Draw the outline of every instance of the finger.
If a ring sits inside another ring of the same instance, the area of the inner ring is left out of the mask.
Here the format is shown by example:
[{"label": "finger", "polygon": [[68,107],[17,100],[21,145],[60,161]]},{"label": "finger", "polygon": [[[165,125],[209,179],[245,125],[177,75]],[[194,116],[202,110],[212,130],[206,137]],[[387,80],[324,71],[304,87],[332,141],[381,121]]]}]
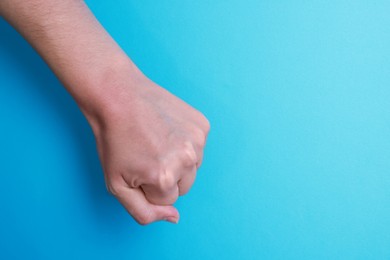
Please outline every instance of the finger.
[{"label": "finger", "polygon": [[194,141],[192,145],[193,148],[196,155],[196,160],[195,162],[198,169],[201,165],[203,160],[204,153],[204,150],[206,142],[207,137],[205,135],[202,131],[196,131],[196,134],[194,134]]},{"label": "finger", "polygon": [[178,185],[179,193],[180,196],[185,195],[189,191],[192,186],[194,182],[196,177],[197,168],[198,167],[194,166],[191,172],[190,172],[182,177],[180,181],[179,179]]},{"label": "finger", "polygon": [[153,177],[143,183],[141,187],[145,194],[146,199],[152,204],[161,205],[171,205],[175,203],[178,198],[179,194],[179,190],[177,184],[178,180],[181,178],[182,170],[183,166],[181,161],[179,155],[173,154],[165,159],[165,162],[163,167],[160,171],[156,171],[153,176]]},{"label": "finger", "polygon": [[198,149],[197,154],[198,160],[196,164],[196,167],[197,169],[200,168],[201,165],[203,161],[204,152],[203,149],[199,148],[201,149]]},{"label": "finger", "polygon": [[149,185],[146,184],[141,186],[141,187],[145,194],[146,199],[151,203],[153,204],[160,205],[170,205],[174,204],[177,200],[179,195],[179,190],[176,182],[175,185],[169,189],[161,189],[160,187]]},{"label": "finger", "polygon": [[176,208],[172,206],[168,206],[156,205],[152,204],[145,198],[145,194],[143,192],[140,188],[129,188],[125,186],[116,191],[115,195],[120,202],[139,224],[146,225],[156,221],[163,220],[170,221],[168,222],[178,223],[179,217],[179,213]]}]

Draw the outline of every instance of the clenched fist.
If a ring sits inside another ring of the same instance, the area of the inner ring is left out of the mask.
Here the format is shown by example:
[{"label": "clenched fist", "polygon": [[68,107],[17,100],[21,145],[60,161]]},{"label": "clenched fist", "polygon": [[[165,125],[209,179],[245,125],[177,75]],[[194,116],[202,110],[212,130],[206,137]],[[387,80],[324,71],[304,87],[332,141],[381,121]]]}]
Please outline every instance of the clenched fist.
[{"label": "clenched fist", "polygon": [[104,122],[98,129],[94,129],[99,153],[104,171],[108,189],[123,205],[132,216],[141,224],[147,224],[159,220],[165,220],[176,223],[180,219],[177,211],[172,205],[180,196],[188,192],[195,179],[197,170],[202,163],[203,151],[210,126],[208,121],[201,113],[167,91],[144,77],[137,80],[131,86],[127,85],[129,81],[122,81],[117,79],[115,88],[120,89],[123,96],[114,98],[119,101],[110,112]]},{"label": "clenched fist", "polygon": [[0,0],[0,15],[16,28],[44,59],[76,101],[89,122],[95,135],[100,158],[104,171],[108,190],[115,195],[131,215],[141,224],[147,224],[159,220],[165,220],[177,223],[180,215],[172,205],[179,196],[187,193],[195,179],[196,172],[202,161],[204,147],[209,128],[208,120],[198,111],[146,78],[99,23],[82,0],[67,1],[57,0]]}]

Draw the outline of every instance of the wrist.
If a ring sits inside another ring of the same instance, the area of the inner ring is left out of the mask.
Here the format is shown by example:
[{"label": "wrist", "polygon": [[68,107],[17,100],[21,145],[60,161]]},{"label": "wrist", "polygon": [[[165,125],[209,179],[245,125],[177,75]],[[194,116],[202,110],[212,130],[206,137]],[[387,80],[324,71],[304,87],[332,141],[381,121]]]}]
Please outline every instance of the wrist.
[{"label": "wrist", "polygon": [[102,61],[103,67],[96,71],[90,72],[87,77],[79,82],[80,87],[72,87],[72,89],[80,90],[76,93],[71,93],[91,126],[95,134],[99,132],[107,125],[111,122],[119,119],[123,113],[127,110],[136,97],[136,93],[148,79],[127,56],[124,54],[112,58],[107,62]]}]

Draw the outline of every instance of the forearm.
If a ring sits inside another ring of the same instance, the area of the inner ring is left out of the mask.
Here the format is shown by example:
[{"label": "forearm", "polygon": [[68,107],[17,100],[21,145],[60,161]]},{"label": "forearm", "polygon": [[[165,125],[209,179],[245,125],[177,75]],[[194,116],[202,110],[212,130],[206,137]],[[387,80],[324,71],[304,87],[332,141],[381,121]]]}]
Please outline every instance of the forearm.
[{"label": "forearm", "polygon": [[90,123],[94,132],[100,159],[102,163],[108,190],[117,197],[131,215],[141,224],[147,224],[160,219],[178,223],[179,213],[172,205],[178,198],[188,192],[195,179],[197,170],[201,165],[206,138],[210,127],[208,120],[198,111],[156,84],[146,78],[123,52],[97,21],[82,0],[0,0],[0,12],[34,47],[46,61],[73,96]]},{"label": "forearm", "polygon": [[0,12],[3,17],[24,36],[27,41],[34,47],[52,69],[79,105],[91,122],[92,115],[101,114],[113,103],[119,102],[120,98],[126,95],[120,85],[113,84],[117,75],[129,74],[129,80],[141,77],[141,73],[99,23],[82,0],[1,0],[0,5]]}]

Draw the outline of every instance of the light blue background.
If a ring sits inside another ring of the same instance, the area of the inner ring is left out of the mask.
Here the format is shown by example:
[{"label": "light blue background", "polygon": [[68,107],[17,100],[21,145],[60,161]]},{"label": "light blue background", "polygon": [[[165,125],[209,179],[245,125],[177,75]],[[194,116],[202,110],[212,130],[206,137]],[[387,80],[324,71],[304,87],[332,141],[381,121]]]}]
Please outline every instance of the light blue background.
[{"label": "light blue background", "polygon": [[106,192],[91,130],[74,102],[40,58],[8,24],[0,19],[0,158],[1,162],[0,203],[0,259],[390,259],[390,1],[259,1],[242,0],[220,1],[115,1],[88,0],[88,4],[105,27],[146,74],[158,83],[202,111],[210,120],[212,128],[209,136],[204,163],[192,191],[175,204],[181,212],[181,221],[177,226],[167,223],[158,223],[144,227],[138,226],[114,198]]}]

